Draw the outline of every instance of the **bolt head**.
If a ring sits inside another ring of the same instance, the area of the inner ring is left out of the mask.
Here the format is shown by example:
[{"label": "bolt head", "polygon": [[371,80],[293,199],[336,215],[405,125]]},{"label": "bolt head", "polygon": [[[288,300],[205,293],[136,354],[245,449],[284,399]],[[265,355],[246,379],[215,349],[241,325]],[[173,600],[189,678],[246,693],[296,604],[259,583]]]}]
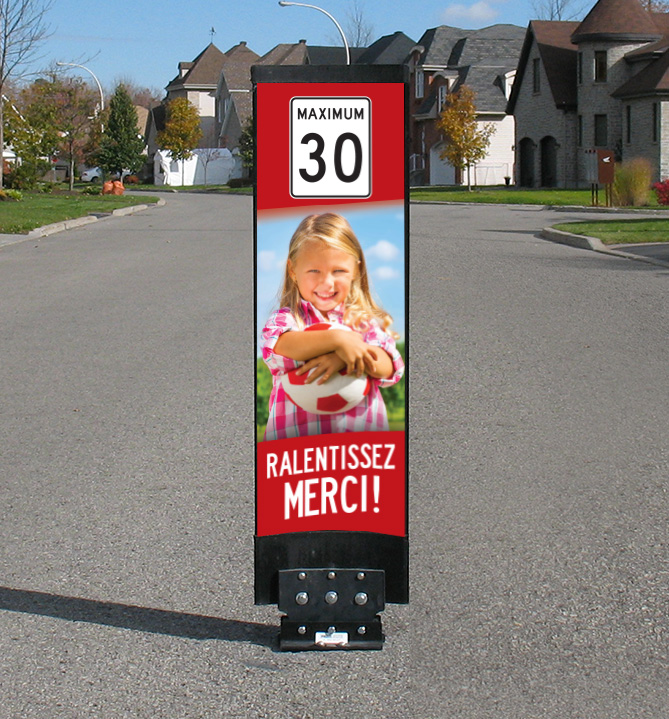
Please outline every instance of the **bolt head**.
[{"label": "bolt head", "polygon": [[365,626],[360,626],[359,628],[358,626],[357,633],[360,635],[365,635],[367,631],[367,630]]},{"label": "bolt head", "polygon": [[356,576],[357,580],[361,581],[365,579],[366,576],[364,572],[358,572]]},{"label": "bolt head", "polygon": [[299,572],[297,576],[298,580],[303,581],[305,580],[307,576],[305,572]]},{"label": "bolt head", "polygon": [[309,600],[309,596],[308,596],[307,592],[300,592],[296,594],[295,600],[297,604],[302,606],[307,604]]},{"label": "bolt head", "polygon": [[332,580],[336,578],[336,573],[332,571],[327,573],[327,578],[330,580]]},{"label": "bolt head", "polygon": [[298,634],[303,635],[305,635],[307,631],[307,630],[306,626],[299,626],[297,630]]},{"label": "bolt head", "polygon": [[368,596],[365,592],[360,592],[355,595],[354,600],[355,603],[360,606],[365,605],[368,601],[369,597]]},{"label": "bolt head", "polygon": [[335,604],[338,600],[338,596],[337,592],[333,591],[330,591],[325,594],[325,602],[331,605]]}]

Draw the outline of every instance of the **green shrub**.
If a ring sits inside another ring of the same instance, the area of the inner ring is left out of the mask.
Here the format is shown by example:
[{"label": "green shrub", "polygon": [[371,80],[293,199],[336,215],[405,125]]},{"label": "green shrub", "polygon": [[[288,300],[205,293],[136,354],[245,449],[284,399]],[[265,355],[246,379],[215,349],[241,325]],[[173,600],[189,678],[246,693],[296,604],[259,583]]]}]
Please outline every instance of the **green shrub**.
[{"label": "green shrub", "polygon": [[649,205],[650,199],[652,168],[650,162],[644,158],[634,158],[616,165],[613,187],[613,196],[614,204],[621,206],[640,206]]},{"label": "green shrub", "polygon": [[81,190],[81,195],[89,195],[94,196],[101,195],[102,191],[102,186],[92,184],[85,187]]},{"label": "green shrub", "polygon": [[0,191],[0,200],[4,201],[8,200],[13,201],[20,201],[24,198],[22,194],[19,190],[11,189],[4,189]]},{"label": "green shrub", "polygon": [[13,165],[9,173],[6,174],[4,179],[6,187],[21,190],[31,189],[37,186],[39,178],[45,175],[50,168],[50,163],[40,159],[24,158],[22,163]]},{"label": "green shrub", "polygon": [[233,178],[228,181],[228,186],[233,189],[237,188],[248,187],[253,185],[253,180],[250,178]]}]

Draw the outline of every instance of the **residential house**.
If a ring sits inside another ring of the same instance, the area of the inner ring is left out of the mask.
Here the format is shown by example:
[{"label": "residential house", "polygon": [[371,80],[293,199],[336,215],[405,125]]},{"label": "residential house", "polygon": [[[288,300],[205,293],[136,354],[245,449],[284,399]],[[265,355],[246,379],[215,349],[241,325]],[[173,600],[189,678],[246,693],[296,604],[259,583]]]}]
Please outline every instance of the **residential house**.
[{"label": "residential house", "polygon": [[217,146],[233,149],[239,146],[239,139],[246,124],[253,112],[253,102],[250,69],[261,57],[247,46],[245,42],[241,42],[225,54],[229,57],[224,64],[219,76],[216,90]]},{"label": "residential house", "polygon": [[440,158],[444,145],[444,139],[436,124],[448,96],[466,84],[474,91],[478,119],[481,124],[492,124],[495,128],[486,158],[471,168],[471,183],[478,185],[504,184],[505,178],[512,176],[514,159],[514,119],[505,114],[525,33],[523,29],[514,25],[502,24],[475,30],[468,30],[447,26],[441,26],[427,30],[410,53],[409,60],[411,83],[411,146],[410,167],[412,184],[448,185],[465,183],[466,179],[461,172]]},{"label": "residential house", "polygon": [[637,0],[599,0],[582,22],[532,21],[528,26],[508,110],[516,119],[516,164],[518,184],[525,186],[582,186],[586,184],[586,151],[599,148],[613,151],[619,160],[645,156],[651,163],[655,181],[669,176],[669,14],[648,12]]}]

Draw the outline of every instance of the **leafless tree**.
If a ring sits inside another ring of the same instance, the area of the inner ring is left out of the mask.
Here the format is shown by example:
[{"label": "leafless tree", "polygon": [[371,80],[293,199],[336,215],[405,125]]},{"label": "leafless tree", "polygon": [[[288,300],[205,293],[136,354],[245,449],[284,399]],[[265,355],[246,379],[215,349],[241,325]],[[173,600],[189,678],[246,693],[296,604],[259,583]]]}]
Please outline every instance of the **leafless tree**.
[{"label": "leafless tree", "polygon": [[356,0],[353,0],[352,6],[347,14],[344,29],[349,44],[354,47],[366,47],[372,42],[373,36],[373,27],[367,19],[365,15],[364,6]]},{"label": "leafless tree", "polygon": [[46,22],[46,15],[54,0],[0,0],[0,153],[3,157],[0,163],[0,187],[2,187],[2,179],[4,171],[4,129],[2,96],[6,84],[13,76],[14,80],[23,73],[30,62],[34,61],[40,45],[50,34]]},{"label": "leafless tree", "polygon": [[575,20],[582,18],[586,9],[590,7],[590,3],[579,0],[533,0],[532,5],[533,10],[538,20],[564,21]]}]

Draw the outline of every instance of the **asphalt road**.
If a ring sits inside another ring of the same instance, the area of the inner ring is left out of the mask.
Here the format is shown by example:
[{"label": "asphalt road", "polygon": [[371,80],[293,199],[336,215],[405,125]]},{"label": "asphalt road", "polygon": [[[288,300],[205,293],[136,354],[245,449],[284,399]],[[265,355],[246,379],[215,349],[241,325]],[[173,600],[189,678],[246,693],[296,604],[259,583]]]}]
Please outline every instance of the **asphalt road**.
[{"label": "asphalt road", "polygon": [[669,269],[538,240],[540,227],[580,216],[528,208],[413,206],[411,257],[411,604],[388,607],[383,618],[388,641],[383,651],[282,654],[276,651],[277,608],[253,606],[252,201],[233,196],[167,195],[167,206],[0,248],[0,718],[5,719],[133,719],[382,717],[386,719],[664,719],[669,705],[668,392]]}]

